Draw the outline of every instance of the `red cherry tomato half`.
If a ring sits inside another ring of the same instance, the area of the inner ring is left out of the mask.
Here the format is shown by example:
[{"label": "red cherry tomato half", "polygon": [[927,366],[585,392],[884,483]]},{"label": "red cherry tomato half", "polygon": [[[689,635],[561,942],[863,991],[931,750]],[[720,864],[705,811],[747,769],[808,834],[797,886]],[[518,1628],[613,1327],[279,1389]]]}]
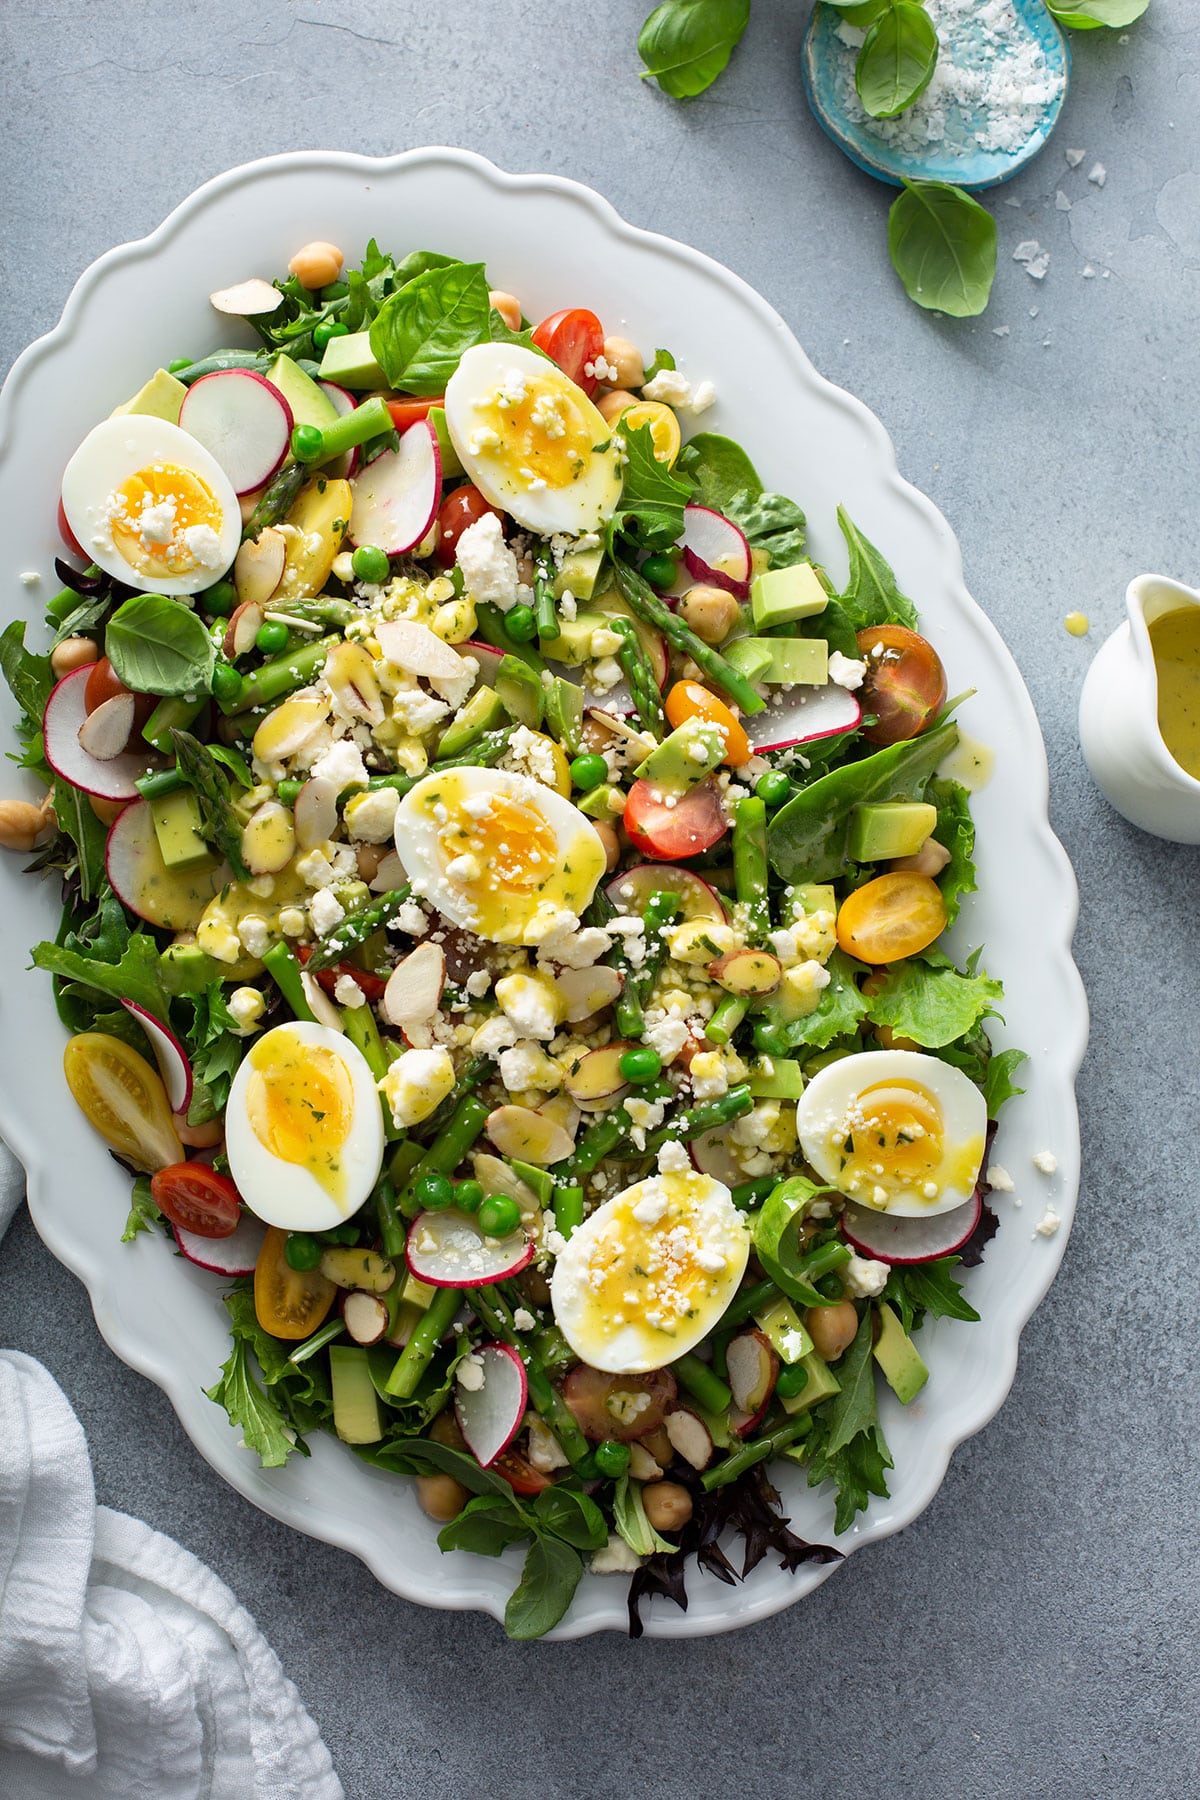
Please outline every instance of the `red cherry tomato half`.
[{"label": "red cherry tomato half", "polygon": [[676,797],[651,781],[639,778],[630,789],[622,823],[632,844],[642,853],[656,860],[675,861],[699,854],[715,845],[725,834],[729,827],[722,808],[719,790],[712,781],[706,780]]},{"label": "red cherry tomato half", "polygon": [[207,1238],[222,1238],[231,1235],[237,1227],[241,1211],[240,1197],[232,1180],[201,1162],[184,1162],[161,1169],[151,1178],[151,1194],[156,1205],[171,1224]]},{"label": "red cherry tomato half", "polygon": [[426,418],[433,407],[442,407],[444,403],[444,397],[393,399],[386,402],[394,427],[402,434],[409,426]]},{"label": "red cherry tomato half", "polygon": [[576,308],[560,311],[544,319],[532,332],[532,342],[547,355],[589,396],[595,392],[597,381],[595,375],[586,373],[586,366],[593,363],[602,354],[605,334],[599,319],[589,310]]},{"label": "red cherry tomato half", "polygon": [[[108,658],[102,657],[93,665],[84,689],[85,710],[89,715],[109,699],[130,692],[116,674]],[[157,697],[151,694],[135,694],[134,733],[140,732],[157,705]]]},{"label": "red cherry tomato half", "polygon": [[531,1497],[553,1485],[551,1476],[536,1469],[519,1451],[508,1449],[490,1465],[491,1469],[505,1480],[517,1495]]},{"label": "red cherry tomato half", "polygon": [[499,509],[492,505],[476,487],[467,484],[454,490],[442,503],[437,516],[439,536],[435,552],[436,559],[445,567],[454,565],[457,541],[468,528],[487,513],[493,513],[503,521],[503,515]]},{"label": "red cherry tomato half", "polygon": [[[375,973],[361,969],[349,962],[343,961],[332,967],[315,972],[315,979],[325,992],[335,997],[336,984],[341,977],[348,976],[356,982],[369,1004],[376,1004],[381,1000],[386,986],[386,980]],[[313,952],[313,946],[305,944],[297,944],[296,949],[298,960],[303,964],[307,963]]]},{"label": "red cherry tomato half", "polygon": [[82,563],[87,564],[91,560],[78,541],[69,525],[61,497],[57,509],[57,526],[60,538],[68,551]]},{"label": "red cherry tomato half", "polygon": [[929,727],[945,702],[947,687],[945,671],[936,650],[923,636],[904,626],[888,624],[861,629],[857,634],[859,650],[868,663],[865,678],[858,695],[865,711],[877,715],[877,722],[862,733],[866,740],[883,747],[914,738]]}]

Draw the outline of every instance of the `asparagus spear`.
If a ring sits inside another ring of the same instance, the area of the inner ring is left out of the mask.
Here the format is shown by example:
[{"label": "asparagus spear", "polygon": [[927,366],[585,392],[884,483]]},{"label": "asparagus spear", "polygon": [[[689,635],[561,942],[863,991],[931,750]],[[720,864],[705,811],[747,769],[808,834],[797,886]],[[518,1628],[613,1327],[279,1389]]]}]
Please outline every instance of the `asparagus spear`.
[{"label": "asparagus spear", "polygon": [[760,943],[769,931],[771,924],[769,911],[766,806],[762,799],[750,794],[737,802],[733,832],[733,860],[737,900],[745,912],[750,935]]},{"label": "asparagus spear", "polygon": [[637,617],[659,629],[671,644],[688,657],[735,701],[743,713],[749,715],[763,710],[765,702],[750,683],[715,650],[701,640],[669,609],[635,570],[617,557],[614,564],[619,589],[626,602]]},{"label": "asparagus spear", "polygon": [[312,974],[332,966],[342,959],[347,951],[363,943],[396,916],[411,895],[411,887],[407,886],[393,890],[372,903],[359,908],[344,919],[314,948],[306,966]]},{"label": "asparagus spear", "polygon": [[557,638],[561,629],[553,590],[554,574],[553,556],[548,545],[544,545],[536,554],[534,586],[537,633],[539,640]]},{"label": "asparagus spear", "polygon": [[415,1194],[416,1183],[424,1176],[432,1173],[449,1174],[458,1166],[482,1131],[491,1108],[473,1093],[467,1093],[458,1103],[450,1119],[426,1150],[420,1161],[416,1164],[399,1198],[400,1210],[408,1217],[413,1217],[421,1208]]},{"label": "asparagus spear", "polygon": [[388,1394],[401,1399],[411,1398],[442,1337],[449,1329],[462,1302],[462,1291],[455,1288],[442,1288],[437,1291],[415,1328],[385,1385]]},{"label": "asparagus spear", "polygon": [[308,477],[308,471],[300,462],[289,461],[268,484],[244,528],[243,540],[257,540],[263,530],[276,524],[286,517]]},{"label": "asparagus spear", "polygon": [[775,1427],[765,1435],[745,1442],[722,1461],[706,1471],[700,1478],[704,1489],[709,1492],[736,1480],[751,1467],[776,1455],[811,1429],[811,1419],[807,1413],[803,1413]]},{"label": "asparagus spear", "polygon": [[[674,1141],[685,1143],[707,1131],[736,1119],[752,1109],[753,1100],[748,1084],[739,1084],[720,1097],[705,1101],[678,1115],[672,1122],[647,1136],[644,1151],[622,1142],[613,1145],[611,1153],[627,1161],[631,1156],[654,1155],[665,1143]],[[609,1113],[606,1120],[615,1116]]]},{"label": "asparagus spear", "polygon": [[661,742],[666,732],[666,722],[659,685],[630,620],[617,617],[609,620],[609,628],[623,640],[616,657],[626,678],[640,725]]}]

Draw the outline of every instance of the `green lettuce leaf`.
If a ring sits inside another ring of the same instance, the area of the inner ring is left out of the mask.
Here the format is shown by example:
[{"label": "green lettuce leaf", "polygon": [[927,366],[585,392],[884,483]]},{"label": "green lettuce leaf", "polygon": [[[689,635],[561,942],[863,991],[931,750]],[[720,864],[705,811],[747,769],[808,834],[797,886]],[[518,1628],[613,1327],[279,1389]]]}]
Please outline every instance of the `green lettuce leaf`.
[{"label": "green lettuce leaf", "polygon": [[865,967],[839,949],[834,949],[826,965],[831,980],[823,990],[816,1009],[804,1017],[779,1024],[778,1029],[786,1036],[790,1049],[806,1045],[816,1049],[825,1049],[837,1039],[854,1034],[868,1011],[868,1003],[858,987],[856,977]]},{"label": "green lettuce leaf", "polygon": [[928,785],[925,798],[937,808],[938,820],[932,836],[950,853],[951,859],[937,880],[946,907],[948,923],[953,923],[959,912],[960,899],[963,894],[977,891],[976,870],[973,859],[975,829],[970,810],[970,793],[960,783],[936,776]]},{"label": "green lettuce leaf", "polygon": [[874,1024],[890,1028],[896,1035],[911,1039],[926,1048],[937,1049],[969,1034],[984,1017],[995,1013],[1003,992],[1002,983],[983,974],[961,973],[944,957],[927,953],[899,961],[888,969],[881,986],[868,1002],[868,1015]]},{"label": "green lettuce leaf", "polygon": [[1028,1059],[1027,1053],[1017,1048],[1011,1048],[991,1054],[981,1083],[990,1120],[997,1118],[1000,1109],[1008,1099],[1021,1095],[1026,1091],[1015,1084],[1012,1078],[1016,1069]]},{"label": "green lettuce leaf", "polygon": [[94,989],[119,999],[126,998],[143,1007],[162,1022],[169,1021],[169,1003],[161,978],[159,953],[153,939],[145,933],[135,932],[130,934],[117,962],[101,961],[91,946],[82,949],[46,942],[36,945],[32,953],[33,966],[43,969],[62,980]]},{"label": "green lettuce leaf", "polygon": [[779,493],[764,491],[754,497],[743,493],[733,496],[724,512],[743,531],[752,550],[761,550],[768,555],[772,568],[790,566],[803,560],[806,537],[806,521],[804,513],[794,501]]}]

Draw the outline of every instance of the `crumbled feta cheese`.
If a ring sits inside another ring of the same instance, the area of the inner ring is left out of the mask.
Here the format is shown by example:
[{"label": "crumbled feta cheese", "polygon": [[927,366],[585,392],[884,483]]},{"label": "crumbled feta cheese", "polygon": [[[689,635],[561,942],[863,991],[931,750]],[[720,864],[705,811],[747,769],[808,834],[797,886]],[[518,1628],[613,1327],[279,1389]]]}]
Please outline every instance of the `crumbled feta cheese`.
[{"label": "crumbled feta cheese", "polygon": [[266,920],[258,915],[245,915],[238,924],[238,935],[243,947],[250,956],[261,957],[271,943],[271,932]]},{"label": "crumbled feta cheese", "polygon": [[197,524],[186,528],[181,535],[183,544],[196,562],[206,568],[218,569],[225,566],[225,556],[219,536],[209,525]]},{"label": "crumbled feta cheese", "polygon": [[[536,1414],[531,1412],[527,1416],[526,1422],[528,1431],[528,1458],[534,1467],[545,1474],[569,1466],[569,1459],[563,1451],[556,1437]],[[519,1315],[513,1315],[515,1325]],[[518,1326],[518,1330],[531,1328]]]},{"label": "crumbled feta cheese", "polygon": [[395,816],[400,797],[395,788],[384,787],[352,797],[343,812],[346,825],[354,840],[374,844],[383,844],[391,839],[394,828]]},{"label": "crumbled feta cheese", "polygon": [[852,1253],[848,1263],[843,1265],[842,1272],[847,1290],[855,1298],[873,1298],[882,1293],[890,1274],[890,1266],[883,1262],[864,1258]]},{"label": "crumbled feta cheese", "polygon": [[538,961],[550,961],[572,969],[585,969],[593,966],[612,946],[612,939],[607,931],[599,927],[588,927],[580,929],[567,928],[550,933],[538,946]]},{"label": "crumbled feta cheese", "polygon": [[1015,1185],[1012,1175],[1003,1167],[996,1164],[990,1164],[987,1171],[987,1180],[991,1188],[995,1191],[1003,1193],[1011,1193],[1015,1191]]},{"label": "crumbled feta cheese", "polygon": [[480,998],[489,991],[492,981],[492,972],[485,967],[472,972],[467,978],[465,985],[467,993],[474,998]]},{"label": "crumbled feta cheese", "polygon": [[690,1034],[687,1026],[681,1018],[664,1017],[646,1025],[643,1035],[644,1042],[656,1051],[664,1066],[673,1062],[689,1039]]},{"label": "crumbled feta cheese", "polygon": [[587,676],[587,688],[598,696],[608,693],[621,681],[623,673],[619,664],[614,657],[606,656],[591,664]]},{"label": "crumbled feta cheese", "polygon": [[866,661],[849,658],[835,650],[830,656],[828,662],[829,680],[847,690],[854,690],[861,686],[866,674]]},{"label": "crumbled feta cheese", "polygon": [[234,1028],[238,1036],[248,1035],[255,1031],[265,1009],[264,995],[255,987],[245,986],[234,990],[227,1003],[229,1012],[234,1021]]},{"label": "crumbled feta cheese", "polygon": [[699,1100],[723,1096],[728,1090],[728,1079],[723,1059],[719,1051],[702,1052],[693,1058],[689,1070],[695,1097]]},{"label": "crumbled feta cheese", "polygon": [[534,1330],[537,1322],[535,1317],[527,1308],[519,1307],[513,1312],[513,1326],[519,1332],[529,1332]]},{"label": "crumbled feta cheese", "polygon": [[501,1081],[510,1094],[528,1091],[553,1092],[561,1085],[561,1071],[536,1041],[524,1039],[503,1050],[497,1060]]},{"label": "crumbled feta cheese", "polygon": [[692,399],[691,386],[686,376],[677,370],[663,369],[643,386],[641,391],[644,399],[679,407],[687,407]]},{"label": "crumbled feta cheese", "polygon": [[430,729],[447,715],[451,709],[443,702],[414,685],[393,694],[391,702],[393,720],[411,734],[419,736]]},{"label": "crumbled feta cheese", "polygon": [[406,935],[418,937],[423,936],[428,929],[429,920],[427,915],[417,901],[411,899],[402,905],[396,914],[393,923]]},{"label": "crumbled feta cheese", "polygon": [[333,744],[312,766],[311,773],[314,778],[328,780],[334,785],[339,793],[349,787],[363,787],[367,785],[368,777],[361,751],[352,739],[345,739]]},{"label": "crumbled feta cheese", "polygon": [[557,778],[556,761],[552,744],[543,734],[534,732],[520,724],[511,736],[503,764],[547,787],[555,787]]},{"label": "crumbled feta cheese", "polygon": [[638,1223],[649,1226],[657,1225],[666,1213],[669,1203],[665,1194],[651,1186],[649,1190],[632,1208],[632,1216]]},{"label": "crumbled feta cheese", "polygon": [[1048,1238],[1054,1236],[1061,1227],[1061,1217],[1052,1207],[1048,1207],[1035,1228],[1035,1235]]},{"label": "crumbled feta cheese", "polygon": [[320,936],[324,936],[336,926],[345,916],[345,910],[330,889],[322,887],[316,891],[309,903],[309,919],[313,929]]},{"label": "crumbled feta cheese", "polygon": [[658,1171],[663,1174],[690,1172],[692,1165],[687,1151],[681,1143],[670,1141],[660,1147],[657,1158]]},{"label": "crumbled feta cheese", "polygon": [[429,1117],[454,1088],[456,1078],[453,1061],[445,1048],[407,1049],[390,1064],[384,1077],[377,1084],[387,1103],[397,1128],[411,1127]]},{"label": "crumbled feta cheese", "polygon": [[715,403],[717,396],[715,384],[710,380],[705,379],[698,383],[692,393],[688,410],[694,415],[698,415],[706,411]]},{"label": "crumbled feta cheese", "polygon": [[505,543],[499,518],[494,513],[485,513],[464,531],[457,541],[456,556],[468,592],[475,601],[496,604],[505,612],[517,603],[519,578],[516,557]]},{"label": "crumbled feta cheese", "polygon": [[634,1094],[625,1100],[624,1109],[635,1125],[644,1130],[653,1130],[663,1123],[665,1116],[665,1101],[661,1099],[649,1101]]},{"label": "crumbled feta cheese", "polygon": [[1034,1166],[1041,1172],[1048,1175],[1052,1174],[1057,1170],[1058,1164],[1056,1155],[1048,1149],[1036,1153],[1032,1158]]},{"label": "crumbled feta cheese", "polygon": [[516,1032],[512,1023],[500,1013],[486,1020],[474,1033],[469,1044],[473,1054],[481,1056],[498,1057],[499,1053],[516,1042]]},{"label": "crumbled feta cheese", "polygon": [[457,1366],[456,1377],[458,1385],[467,1391],[476,1392],[483,1388],[485,1376],[483,1358],[476,1352],[472,1352],[463,1358]]},{"label": "crumbled feta cheese", "polygon": [[497,1001],[514,1028],[523,1037],[546,1041],[552,1038],[565,1013],[562,997],[553,980],[542,972],[537,970],[527,973],[517,972],[503,977],[497,982],[495,990]]},{"label": "crumbled feta cheese", "polygon": [[340,974],[335,981],[334,997],[339,1004],[350,1009],[357,1009],[365,1004],[365,996],[361,987],[351,974]]},{"label": "crumbled feta cheese", "polygon": [[336,872],[334,863],[326,853],[333,847],[327,844],[317,846],[295,861],[295,874],[311,889],[322,889],[327,887],[335,880]]},{"label": "crumbled feta cheese", "polygon": [[625,1574],[635,1572],[641,1565],[641,1558],[617,1534],[610,1534],[606,1545],[592,1554],[588,1566],[591,1572],[599,1574]]}]

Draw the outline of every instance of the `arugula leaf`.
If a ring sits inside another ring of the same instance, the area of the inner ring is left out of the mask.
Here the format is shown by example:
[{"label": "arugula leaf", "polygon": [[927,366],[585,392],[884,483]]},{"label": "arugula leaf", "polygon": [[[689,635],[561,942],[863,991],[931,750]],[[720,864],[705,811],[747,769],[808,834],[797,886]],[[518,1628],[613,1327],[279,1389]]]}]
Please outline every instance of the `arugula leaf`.
[{"label": "arugula leaf", "polygon": [[727,517],[740,527],[752,548],[766,552],[773,568],[791,566],[803,560],[806,537],[806,518],[802,510],[794,501],[778,493],[763,490],[755,497],[740,493],[732,497],[724,510]]},{"label": "arugula leaf", "polygon": [[433,396],[442,395],[465,350],[490,338],[490,310],[485,264],[452,262],[426,268],[389,297],[369,327],[370,348],[391,386],[407,393]]},{"label": "arugula leaf", "polygon": [[1002,983],[985,975],[961,974],[946,958],[917,955],[892,964],[866,1007],[872,1022],[934,1050],[968,1034],[984,1017],[994,1013],[1003,993]]},{"label": "arugula leaf", "polygon": [[558,1623],[568,1609],[584,1570],[582,1558],[577,1551],[558,1537],[544,1536],[535,1539],[527,1555],[521,1580],[511,1596],[505,1610],[505,1627],[510,1639],[525,1641],[542,1637]]},{"label": "arugula leaf", "polygon": [[826,1454],[831,1455],[844,1448],[856,1437],[875,1426],[878,1417],[873,1358],[873,1313],[869,1306],[864,1309],[854,1339],[838,1363],[836,1371],[841,1390],[829,1401],[828,1436],[825,1446]]},{"label": "arugula leaf", "polygon": [[682,449],[675,463],[676,472],[688,476],[695,484],[695,500],[723,514],[739,495],[751,502],[763,494],[763,485],[749,456],[735,440],[717,433],[706,432],[695,435]]},{"label": "arugula leaf", "polygon": [[610,552],[614,536],[621,535],[632,538],[643,548],[664,548],[676,542],[683,530],[683,509],[693,496],[691,480],[680,478],[656,458],[650,428],[643,425],[623,430],[621,438],[627,460],[621,496],[608,528]]},{"label": "arugula leaf", "polygon": [[938,60],[939,42],[936,28],[928,13],[914,0],[893,0],[868,29],[857,60],[855,74],[856,89],[865,111],[873,118],[891,118],[910,107],[928,87]]},{"label": "arugula leaf", "polygon": [[1009,1099],[1022,1094],[1026,1091],[1013,1083],[1012,1076],[1016,1069],[1024,1062],[1028,1060],[1027,1053],[1017,1048],[1011,1048],[991,1054],[981,1085],[987,1107],[988,1119],[995,1119],[1004,1103]]},{"label": "arugula leaf", "polygon": [[801,1306],[822,1305],[822,1297],[803,1276],[799,1265],[808,1246],[801,1246],[799,1231],[814,1202],[826,1191],[802,1176],[790,1176],[776,1185],[755,1217],[753,1227],[754,1251],[765,1272],[792,1301]]},{"label": "arugula leaf", "polygon": [[27,720],[30,734],[39,732],[46,703],[55,682],[49,656],[37,654],[24,646],[25,624],[19,620],[13,620],[0,635],[0,671]]},{"label": "arugula leaf", "polygon": [[638,38],[638,52],[646,66],[641,79],[654,78],[663,90],[674,98],[694,97],[708,88],[726,67],[749,22],[751,0],[665,0],[646,18]]},{"label": "arugula leaf", "polygon": [[[275,1405],[284,1413],[296,1431],[305,1432],[330,1421],[332,1414],[332,1394],[326,1366],[321,1359],[313,1358],[296,1365],[290,1358],[290,1346],[275,1339],[258,1321],[251,1282],[247,1281],[229,1290],[224,1297],[231,1322],[231,1335],[248,1346],[253,1352]],[[304,1455],[310,1454],[302,1438],[298,1438],[294,1448]]]},{"label": "arugula leaf", "polygon": [[975,829],[970,810],[970,794],[959,782],[936,777],[928,785],[925,798],[937,808],[938,819],[933,836],[950,854],[951,859],[937,880],[946,907],[948,924],[958,917],[960,896],[977,890],[976,871],[973,859]]},{"label": "arugula leaf", "polygon": [[101,960],[89,951],[49,942],[38,943],[32,951],[32,965],[66,981],[134,1002],[165,1023],[169,1020],[169,1002],[162,983],[159,953],[154,941],[147,933],[131,933],[118,961],[114,963]]},{"label": "arugula leaf", "polygon": [[926,1312],[935,1317],[949,1317],[971,1322],[978,1322],[980,1315],[963,1297],[961,1288],[950,1272],[962,1261],[959,1256],[948,1256],[917,1265],[894,1265],[881,1298],[896,1307],[907,1334],[917,1330]]},{"label": "arugula leaf", "polygon": [[105,651],[118,678],[131,690],[163,696],[201,695],[209,690],[215,659],[215,645],[197,614],[180,602],[156,593],[136,594],[122,603],[109,620],[105,634]]},{"label": "arugula leaf", "polygon": [[849,561],[849,575],[846,591],[839,597],[841,606],[856,630],[885,623],[898,623],[915,630],[919,622],[916,606],[898,590],[893,570],[884,557],[853,523],[843,507],[838,506],[838,522],[847,546]]},{"label": "arugula leaf", "polygon": [[881,1429],[876,1425],[854,1439],[840,1451],[830,1454],[818,1445],[814,1446],[808,1469],[808,1485],[815,1486],[825,1479],[833,1480],[837,1488],[834,1529],[839,1534],[851,1526],[857,1513],[866,1508],[871,1494],[886,1498],[889,1492],[885,1474],[894,1464]]},{"label": "arugula leaf", "polygon": [[179,770],[196,796],[201,817],[201,828],[205,840],[215,847],[230,865],[236,877],[241,880],[249,879],[249,871],[243,860],[241,846],[241,826],[230,805],[228,780],[210,748],[186,731],[172,726],[171,733]]},{"label": "arugula leaf", "polygon": [[105,857],[107,830],[93,812],[85,794],[64,779],[55,776],[53,807],[60,834],[74,846],[75,856],[62,865],[66,877],[74,876],[78,882],[80,899],[87,905],[103,891],[106,882]]},{"label": "arugula leaf", "polygon": [[956,317],[975,317],[986,309],[995,273],[998,229],[990,213],[961,188],[942,183],[904,181],[904,188],[889,212],[888,239],[890,258],[908,296],[921,307]]},{"label": "arugula leaf", "polygon": [[658,1534],[650,1524],[645,1511],[640,1483],[631,1482],[626,1474],[617,1480],[613,1498],[613,1511],[614,1523],[618,1534],[636,1555],[646,1556],[658,1553],[674,1554],[679,1547]]},{"label": "arugula leaf", "polygon": [[473,1497],[456,1517],[438,1535],[438,1547],[444,1551],[458,1549],[488,1556],[499,1556],[512,1543],[531,1535],[532,1528],[528,1517],[511,1496],[507,1500],[500,1495],[487,1494]]},{"label": "arugula leaf", "polygon": [[194,1013],[186,1034],[195,1087],[202,1091],[193,1095],[193,1104],[189,1111],[189,1123],[200,1124],[224,1110],[231,1082],[243,1058],[245,1043],[236,1033],[236,1022],[225,1001],[223,983],[217,982],[207,987],[202,994],[189,996]]},{"label": "arugula leaf", "polygon": [[244,1339],[236,1337],[230,1357],[222,1366],[220,1379],[211,1389],[205,1390],[207,1397],[224,1407],[232,1424],[242,1426],[246,1446],[258,1455],[263,1467],[283,1467],[294,1449],[300,1448],[299,1441],[293,1441],[292,1428],[287,1416],[253,1376],[248,1359],[248,1346]]},{"label": "arugula leaf", "polygon": [[141,1174],[134,1182],[131,1194],[131,1207],[121,1239],[121,1243],[130,1243],[141,1232],[153,1232],[160,1227],[166,1228],[166,1222],[151,1193],[150,1176]]},{"label": "arugula leaf", "polygon": [[1101,27],[1120,29],[1134,22],[1146,12],[1150,0],[1081,0],[1046,0],[1047,9],[1058,23],[1074,29],[1093,29]]},{"label": "arugula leaf", "polygon": [[814,1011],[800,1018],[781,1022],[778,1028],[786,1035],[790,1049],[806,1045],[818,1050],[826,1048],[836,1039],[854,1034],[868,1011],[868,1003],[858,987],[856,977],[863,966],[839,949],[834,949],[826,965],[830,978]]}]

